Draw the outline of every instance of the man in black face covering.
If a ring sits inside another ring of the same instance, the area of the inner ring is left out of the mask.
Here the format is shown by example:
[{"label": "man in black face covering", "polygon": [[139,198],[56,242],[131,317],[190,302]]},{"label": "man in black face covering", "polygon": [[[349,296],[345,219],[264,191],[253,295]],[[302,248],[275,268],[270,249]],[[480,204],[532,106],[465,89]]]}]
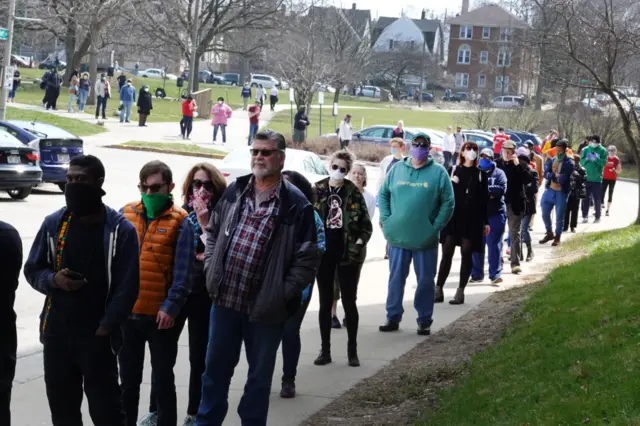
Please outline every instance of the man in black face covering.
[{"label": "man in black face covering", "polygon": [[83,388],[86,395],[93,424],[97,426],[125,426],[125,420],[118,380],[116,355],[122,343],[121,326],[130,314],[138,295],[139,277],[138,237],[135,228],[122,215],[102,203],[105,170],[98,157],[82,155],[71,159],[65,192],[66,206],[46,217],[35,239],[25,266],[25,276],[31,286],[46,296],[40,325],[41,341],[44,346],[44,365],[46,389],[54,426],[82,424],[81,406]]}]

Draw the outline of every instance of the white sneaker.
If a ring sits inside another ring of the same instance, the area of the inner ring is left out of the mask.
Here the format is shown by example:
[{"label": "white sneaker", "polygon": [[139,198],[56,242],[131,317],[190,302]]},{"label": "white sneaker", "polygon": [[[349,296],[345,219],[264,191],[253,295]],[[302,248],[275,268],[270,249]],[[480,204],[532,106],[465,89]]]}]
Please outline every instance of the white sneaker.
[{"label": "white sneaker", "polygon": [[196,424],[196,416],[191,415],[187,415],[184,421],[183,426],[195,426]]},{"label": "white sneaker", "polygon": [[157,426],[157,413],[147,413],[137,424],[137,426]]}]

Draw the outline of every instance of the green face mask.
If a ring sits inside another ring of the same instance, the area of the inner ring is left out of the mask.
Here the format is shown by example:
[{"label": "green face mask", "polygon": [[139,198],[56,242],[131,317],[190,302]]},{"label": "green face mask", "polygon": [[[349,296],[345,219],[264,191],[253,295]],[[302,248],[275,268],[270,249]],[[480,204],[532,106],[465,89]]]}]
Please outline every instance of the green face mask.
[{"label": "green face mask", "polygon": [[561,161],[564,160],[565,156],[566,156],[566,152],[562,154],[557,154],[557,159]]},{"label": "green face mask", "polygon": [[167,195],[161,194],[151,194],[141,193],[142,201],[146,210],[146,214],[148,219],[153,219],[160,215],[164,211],[166,207],[173,198],[171,194]]}]

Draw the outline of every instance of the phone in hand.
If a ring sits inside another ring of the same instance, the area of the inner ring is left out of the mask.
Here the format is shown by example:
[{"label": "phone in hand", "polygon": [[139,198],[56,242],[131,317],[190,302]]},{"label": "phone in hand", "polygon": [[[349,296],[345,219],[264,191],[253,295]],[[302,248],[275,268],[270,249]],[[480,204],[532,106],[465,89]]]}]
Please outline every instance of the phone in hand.
[{"label": "phone in hand", "polygon": [[86,277],[82,274],[78,272],[69,270],[66,274],[67,277],[74,280],[84,280],[85,278]]}]

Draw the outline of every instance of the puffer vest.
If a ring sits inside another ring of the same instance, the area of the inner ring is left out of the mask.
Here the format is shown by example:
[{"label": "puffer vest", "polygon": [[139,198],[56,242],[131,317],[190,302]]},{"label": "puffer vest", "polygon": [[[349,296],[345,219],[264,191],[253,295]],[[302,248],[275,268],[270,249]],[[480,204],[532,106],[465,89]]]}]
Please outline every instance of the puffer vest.
[{"label": "puffer vest", "polygon": [[135,227],[139,238],[140,254],[140,280],[139,295],[132,312],[139,315],[156,315],[166,297],[173,280],[173,267],[176,244],[181,224],[188,215],[186,211],[174,205],[160,216],[147,223],[142,201],[127,204],[124,209],[123,214]]}]

